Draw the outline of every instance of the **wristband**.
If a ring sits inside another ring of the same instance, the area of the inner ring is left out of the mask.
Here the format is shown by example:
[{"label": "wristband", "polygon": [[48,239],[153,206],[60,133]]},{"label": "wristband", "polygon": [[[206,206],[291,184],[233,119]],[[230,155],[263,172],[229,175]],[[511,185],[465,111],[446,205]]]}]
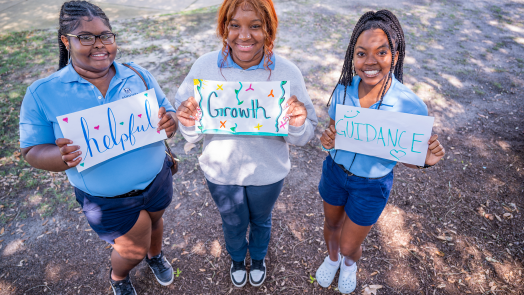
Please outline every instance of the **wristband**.
[{"label": "wristband", "polygon": [[432,165],[424,164],[424,166],[418,166],[417,164],[418,169],[426,169],[431,167],[435,165]]},{"label": "wristband", "polygon": [[321,148],[323,151],[330,152],[335,150],[335,148],[327,149],[321,144]]}]

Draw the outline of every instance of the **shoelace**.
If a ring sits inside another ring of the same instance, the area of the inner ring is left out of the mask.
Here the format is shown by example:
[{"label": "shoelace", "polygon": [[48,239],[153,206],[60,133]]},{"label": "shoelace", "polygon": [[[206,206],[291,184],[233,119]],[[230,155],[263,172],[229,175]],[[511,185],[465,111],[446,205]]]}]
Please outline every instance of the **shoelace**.
[{"label": "shoelace", "polygon": [[131,283],[129,277],[121,281],[112,281],[115,282],[114,286],[118,288],[123,294],[128,294],[126,293],[133,294],[133,288]]},{"label": "shoelace", "polygon": [[233,261],[233,267],[232,272],[239,271],[239,270],[244,271],[245,271],[245,266],[243,261],[237,262],[238,261]]},{"label": "shoelace", "polygon": [[157,269],[161,272],[162,272],[168,268],[168,267],[165,266],[163,262],[163,256],[162,256],[158,258],[154,258],[150,259],[150,264],[152,268],[156,268]]},{"label": "shoelace", "polygon": [[263,270],[263,260],[252,260],[251,269],[254,270],[254,269],[259,270]]}]

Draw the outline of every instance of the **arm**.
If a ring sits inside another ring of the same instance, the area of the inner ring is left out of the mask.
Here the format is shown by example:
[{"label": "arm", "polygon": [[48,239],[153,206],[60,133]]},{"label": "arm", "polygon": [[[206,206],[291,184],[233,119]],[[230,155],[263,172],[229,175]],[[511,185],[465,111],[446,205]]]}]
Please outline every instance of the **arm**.
[{"label": "arm", "polygon": [[203,134],[197,134],[195,124],[195,119],[198,109],[198,104],[195,99],[195,98],[191,96],[186,100],[181,103],[177,110],[176,115],[180,123],[180,130],[182,134],[187,141],[191,143],[197,142],[203,138]]},{"label": "arm", "polygon": [[[439,162],[444,156],[445,154],[445,150],[444,148],[437,139],[439,135],[436,134],[432,135],[428,143],[429,144],[425,162],[426,165],[432,166]],[[402,163],[406,166],[410,168],[418,169],[420,167],[419,166],[408,164]]]},{"label": "arm", "polygon": [[56,140],[56,145],[50,144],[42,144],[21,149],[23,158],[32,166],[36,168],[56,172],[60,172],[76,166],[81,162],[82,158],[78,156],[82,155],[79,150],[80,146],[68,146],[68,144],[74,143],[68,139],[61,138]]},{"label": "arm", "polygon": [[291,89],[292,93],[297,93],[300,100],[294,94],[287,103],[289,106],[287,113],[290,117],[288,135],[285,139],[287,143],[299,146],[303,146],[313,138],[315,128],[318,122],[315,110],[307,91],[302,75],[298,69],[296,69],[298,78],[296,83],[294,80],[291,84]]}]

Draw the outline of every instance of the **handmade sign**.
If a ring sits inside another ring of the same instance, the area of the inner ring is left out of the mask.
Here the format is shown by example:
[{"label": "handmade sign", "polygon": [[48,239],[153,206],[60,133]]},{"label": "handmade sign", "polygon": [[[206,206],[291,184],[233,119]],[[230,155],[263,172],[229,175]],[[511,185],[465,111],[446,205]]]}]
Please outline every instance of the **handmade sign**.
[{"label": "handmade sign", "polygon": [[80,111],[57,117],[59,125],[64,137],[73,141],[73,145],[80,146],[82,161],[76,168],[80,172],[107,160],[127,152],[167,138],[165,130],[157,131],[156,126],[160,120],[158,116],[159,108],[154,89],[146,91],[124,99]]},{"label": "handmade sign", "polygon": [[199,105],[197,109],[196,126],[201,133],[216,134],[251,135],[278,136],[288,136],[289,116],[285,114],[288,107],[287,102],[290,96],[290,86],[288,81],[255,82],[229,82],[194,79],[194,85],[195,99]]},{"label": "handmade sign", "polygon": [[433,124],[434,118],[432,117],[369,109],[337,104],[335,126],[337,132],[335,140],[335,148],[400,162],[422,166],[424,165]]}]

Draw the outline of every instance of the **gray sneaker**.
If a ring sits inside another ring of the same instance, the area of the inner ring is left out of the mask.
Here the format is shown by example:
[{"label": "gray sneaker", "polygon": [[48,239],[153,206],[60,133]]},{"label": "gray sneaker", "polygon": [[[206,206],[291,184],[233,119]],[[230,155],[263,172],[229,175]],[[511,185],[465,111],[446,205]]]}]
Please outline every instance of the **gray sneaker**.
[{"label": "gray sneaker", "polygon": [[146,254],[145,259],[155,276],[157,280],[161,285],[166,286],[170,285],[174,281],[174,276],[173,269],[171,265],[165,257],[161,251],[160,257],[154,257],[149,260]]},{"label": "gray sneaker", "polygon": [[230,270],[230,276],[233,284],[237,287],[242,287],[246,284],[247,280],[247,274],[246,270],[245,261],[238,262],[233,260],[232,261],[232,262]]},{"label": "gray sneaker", "polygon": [[130,280],[130,276],[128,275],[124,280],[116,281],[111,278],[112,268],[111,268],[109,273],[110,275],[110,282],[114,295],[137,295],[136,291],[133,286]]},{"label": "gray sneaker", "polygon": [[264,281],[266,277],[266,270],[265,259],[259,260],[255,260],[251,259],[251,265],[249,277],[250,283],[253,286],[257,287],[261,285]]}]

